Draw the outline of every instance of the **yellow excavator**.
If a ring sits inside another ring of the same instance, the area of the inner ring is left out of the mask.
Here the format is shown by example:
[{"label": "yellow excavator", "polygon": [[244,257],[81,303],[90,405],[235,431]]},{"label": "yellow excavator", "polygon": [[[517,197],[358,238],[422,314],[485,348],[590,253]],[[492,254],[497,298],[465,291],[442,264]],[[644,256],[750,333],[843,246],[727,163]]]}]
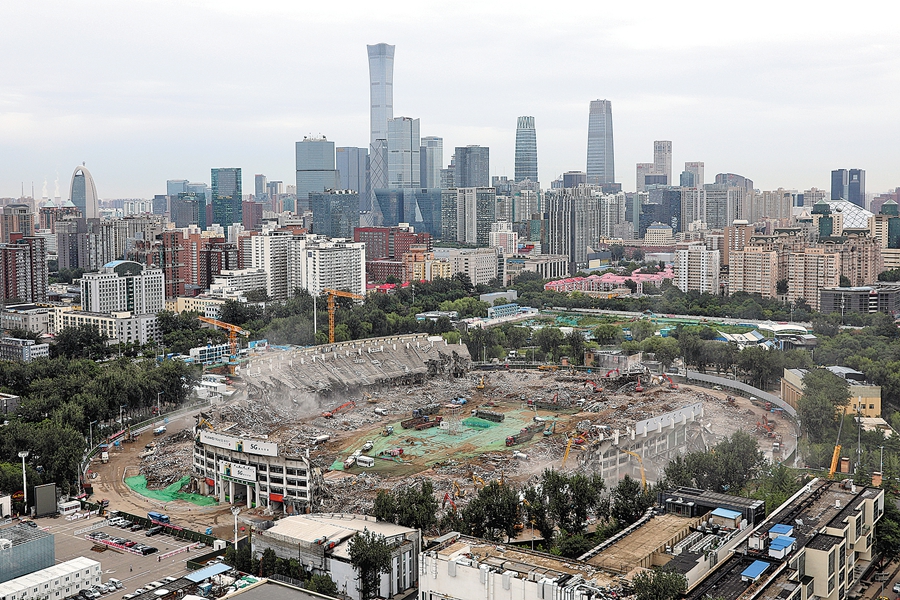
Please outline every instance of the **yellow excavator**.
[{"label": "yellow excavator", "polygon": [[640,468],[641,479],[642,487],[645,492],[647,491],[647,484],[643,462],[642,457],[636,453],[622,448],[619,448],[620,451],[624,453],[634,457],[638,460]]},{"label": "yellow excavator", "polygon": [[479,380],[475,387],[477,390],[481,390],[485,389],[485,377],[482,375]]}]

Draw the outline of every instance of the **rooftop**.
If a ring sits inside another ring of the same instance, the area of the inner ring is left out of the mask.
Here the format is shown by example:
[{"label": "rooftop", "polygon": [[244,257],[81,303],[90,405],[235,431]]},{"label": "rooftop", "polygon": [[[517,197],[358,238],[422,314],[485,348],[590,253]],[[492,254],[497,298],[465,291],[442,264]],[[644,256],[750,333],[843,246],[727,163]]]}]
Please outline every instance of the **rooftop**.
[{"label": "rooftop", "polygon": [[314,513],[289,517],[279,520],[276,525],[261,534],[291,543],[300,543],[309,545],[336,542],[332,555],[343,558],[349,558],[347,543],[354,535],[367,529],[373,533],[382,535],[390,541],[404,541],[410,536],[418,535],[417,530],[378,520],[371,516],[345,513],[325,514]]},{"label": "rooftop", "polygon": [[628,572],[636,566],[641,565],[648,556],[662,548],[680,533],[688,527],[696,524],[697,520],[672,514],[657,515],[645,524],[588,560],[590,564],[614,572]]},{"label": "rooftop", "polygon": [[7,527],[0,528],[0,539],[7,539],[15,546],[48,537],[53,537],[51,534],[39,528],[28,526],[23,523],[18,523]]}]

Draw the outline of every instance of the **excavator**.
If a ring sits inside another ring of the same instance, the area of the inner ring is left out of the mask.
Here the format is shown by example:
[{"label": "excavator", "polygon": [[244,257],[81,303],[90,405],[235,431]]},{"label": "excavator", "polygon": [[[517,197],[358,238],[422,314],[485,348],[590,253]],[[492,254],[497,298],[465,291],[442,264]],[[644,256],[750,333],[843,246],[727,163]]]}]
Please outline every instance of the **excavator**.
[{"label": "excavator", "polygon": [[668,374],[663,374],[663,376],[668,382],[668,389],[673,390],[677,390],[680,388],[679,387],[672,379]]},{"label": "excavator", "polygon": [[632,456],[638,460],[640,468],[641,478],[642,487],[645,492],[647,491],[647,484],[645,472],[642,457],[636,453],[622,448],[619,448],[620,451],[631,456]]},{"label": "excavator", "polygon": [[453,482],[454,496],[458,498],[464,496],[465,492],[455,480]]},{"label": "excavator", "polygon": [[346,410],[353,408],[357,405],[353,401],[349,401],[336,408],[332,411],[326,411],[322,413],[322,416],[326,418],[333,418],[337,414]]},{"label": "excavator", "polygon": [[475,387],[477,390],[481,390],[485,389],[485,377],[482,375],[479,380]]},{"label": "excavator", "polygon": [[477,491],[478,487],[477,484],[480,483],[482,487],[485,487],[486,485],[485,481],[480,477],[473,473],[472,476],[473,484],[474,484]]},{"label": "excavator", "polygon": [[555,432],[556,420],[554,420],[547,426],[548,427],[544,430],[543,435],[548,437],[550,436]]},{"label": "excavator", "polygon": [[442,504],[442,509],[445,508],[447,503],[449,502],[454,511],[457,511],[457,507],[455,503],[451,497],[450,496],[449,492],[446,492],[443,499]]},{"label": "excavator", "polygon": [[640,376],[638,376],[637,380],[637,384],[635,388],[635,392],[640,393],[644,392],[644,387],[642,386]]},{"label": "excavator", "polygon": [[590,385],[593,389],[594,393],[599,393],[603,391],[603,388],[591,380],[586,380],[583,385]]},{"label": "excavator", "polygon": [[572,446],[575,440],[575,436],[570,437],[566,447],[563,459],[561,464],[561,468],[564,468],[570,452]]},{"label": "excavator", "polygon": [[614,372],[617,378],[620,374],[619,368],[614,368],[616,369],[609,370],[604,377],[605,378],[610,378],[610,377]]}]

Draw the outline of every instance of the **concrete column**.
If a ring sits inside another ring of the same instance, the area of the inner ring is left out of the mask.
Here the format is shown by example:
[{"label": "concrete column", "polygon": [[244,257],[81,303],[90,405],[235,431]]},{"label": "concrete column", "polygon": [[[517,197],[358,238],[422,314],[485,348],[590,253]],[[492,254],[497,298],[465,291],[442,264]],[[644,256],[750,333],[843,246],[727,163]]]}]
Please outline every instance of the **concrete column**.
[{"label": "concrete column", "polygon": [[223,503],[226,501],[225,494],[225,490],[224,481],[220,478],[216,479],[217,493],[219,498],[219,502]]},{"label": "concrete column", "polygon": [[253,489],[251,486],[251,484],[247,484],[246,487],[247,505],[247,509],[252,508],[253,496]]},{"label": "concrete column", "polygon": [[229,486],[229,495],[230,501],[232,505],[235,503],[235,495],[234,484],[233,480],[228,482]]},{"label": "concrete column", "polygon": [[259,486],[258,482],[254,484],[255,502],[258,508],[259,505],[260,507],[260,501]]}]

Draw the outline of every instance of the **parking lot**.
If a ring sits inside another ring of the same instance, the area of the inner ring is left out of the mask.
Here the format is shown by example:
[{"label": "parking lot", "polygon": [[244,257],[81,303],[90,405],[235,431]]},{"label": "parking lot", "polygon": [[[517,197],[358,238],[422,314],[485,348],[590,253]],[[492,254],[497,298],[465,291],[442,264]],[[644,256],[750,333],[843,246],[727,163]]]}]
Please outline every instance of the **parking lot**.
[{"label": "parking lot", "polygon": [[[201,554],[210,552],[210,548],[193,549],[165,558],[160,557],[170,551],[189,546],[191,542],[172,538],[164,534],[146,537],[146,530],[132,532],[126,528],[106,526],[76,535],[75,532],[105,521],[97,517],[68,521],[61,517],[35,519],[39,527],[55,535],[55,551],[57,564],[81,556],[101,562],[104,583],[111,577],[123,582],[123,588],[109,593],[103,597],[117,600],[152,581],[161,581],[166,577],[180,577],[188,573],[185,562]],[[110,547],[100,552],[92,550],[97,544],[84,536],[98,531],[112,537],[119,537],[158,548],[158,552],[147,555],[134,554]]]}]

